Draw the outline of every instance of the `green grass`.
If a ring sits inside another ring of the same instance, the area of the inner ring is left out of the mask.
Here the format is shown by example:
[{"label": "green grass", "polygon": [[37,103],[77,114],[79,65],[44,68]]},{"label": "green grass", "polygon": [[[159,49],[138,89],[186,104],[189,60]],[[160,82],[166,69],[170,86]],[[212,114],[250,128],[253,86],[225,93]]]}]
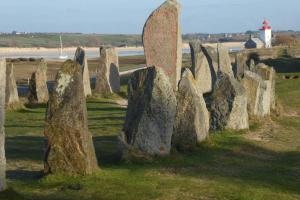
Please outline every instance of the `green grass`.
[{"label": "green grass", "polygon": [[[299,80],[285,80],[279,78],[277,82],[277,93],[285,109],[285,113],[278,117],[274,117],[269,126],[268,121],[252,123],[250,131],[238,132],[228,131],[212,133],[210,138],[193,152],[182,154],[174,151],[170,157],[158,158],[153,161],[127,162],[119,162],[117,154],[117,134],[121,131],[127,109],[121,108],[110,99],[100,99],[94,98],[88,99],[89,128],[94,137],[94,142],[99,163],[101,169],[95,175],[83,177],[69,177],[62,175],[56,175],[42,176],[43,162],[42,164],[44,143],[43,128],[45,105],[35,107],[7,113],[6,126],[7,139],[6,150],[8,166],[7,174],[9,190],[0,194],[0,199],[33,199],[76,200],[97,199],[101,200],[118,199],[132,200],[151,199],[171,200],[175,199],[232,200],[295,200],[300,199],[300,118],[299,114],[291,115],[291,111],[296,112],[300,111],[299,101],[300,97]],[[248,136],[260,131],[261,136],[266,136],[266,140],[250,140]],[[123,83],[122,90],[126,97],[126,87]]]},{"label": "green grass", "polygon": [[[125,45],[130,46],[141,45],[141,35],[124,35],[110,34],[112,35],[106,34],[82,34],[71,33],[67,34],[63,34],[62,39],[63,39],[64,47],[80,46],[91,47],[96,47],[102,45],[111,45],[116,46]],[[0,42],[0,47],[19,47],[23,48],[27,47],[37,47],[54,48],[58,48],[60,44],[59,38],[59,34],[53,34],[39,34],[17,35],[1,35]]]}]

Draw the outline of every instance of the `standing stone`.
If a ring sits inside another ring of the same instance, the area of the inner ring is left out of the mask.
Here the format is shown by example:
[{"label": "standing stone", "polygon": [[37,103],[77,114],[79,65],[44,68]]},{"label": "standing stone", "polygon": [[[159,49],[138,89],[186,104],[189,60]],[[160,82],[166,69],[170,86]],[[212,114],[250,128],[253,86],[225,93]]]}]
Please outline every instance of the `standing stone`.
[{"label": "standing stone", "polygon": [[244,73],[247,69],[248,71],[247,58],[248,60],[247,55],[242,52],[238,52],[237,54],[236,52],[235,58],[234,71],[233,69],[234,73],[234,74],[237,79],[242,79],[244,75]]},{"label": "standing stone", "polygon": [[6,60],[4,59],[0,59],[0,191],[2,191],[6,189],[6,166],[5,147],[5,130],[4,126],[5,122],[5,101],[6,77]]},{"label": "standing stone", "polygon": [[214,91],[212,95],[211,110],[211,128],[215,130],[231,129],[236,130],[249,129],[249,121],[247,109],[247,97],[245,89],[235,78],[224,73],[220,72],[218,75]]},{"label": "standing stone", "polygon": [[145,54],[146,58],[146,62],[147,66],[155,66],[161,68],[166,74],[169,78],[172,85],[175,90],[177,90],[179,79],[180,81],[182,62],[182,39],[181,34],[180,19],[181,7],[177,1],[178,0],[168,0],[152,13],[145,24],[143,32],[143,41]]},{"label": "standing stone", "polygon": [[87,59],[85,53],[85,52],[82,48],[78,47],[75,53],[74,61],[78,63],[81,67],[81,69],[83,77],[84,93],[86,97],[90,95],[92,95],[91,87],[90,78],[89,72]]},{"label": "standing stone", "polygon": [[123,149],[123,154],[130,149],[149,155],[155,155],[162,156],[170,154],[171,144],[171,140],[173,132],[175,113],[176,115],[176,99],[175,94],[167,76],[165,74],[159,67],[149,67],[149,68],[136,71],[132,74],[128,84],[128,108],[124,128],[124,132],[121,136],[122,141],[126,149]]},{"label": "standing stone", "polygon": [[210,66],[201,48],[201,43],[199,42],[192,42],[194,43],[190,43],[191,55],[192,61],[192,65],[191,70],[195,78],[198,83],[199,88],[200,88],[202,93],[207,93],[211,92],[213,87],[212,82],[212,76],[215,76],[211,73],[215,71],[214,70],[209,68],[211,67]]},{"label": "standing stone", "polygon": [[269,81],[265,81],[257,74],[249,71],[245,71],[243,80],[241,82],[244,87],[246,90],[246,92],[248,100],[248,112],[250,117],[254,118],[259,117],[257,118],[265,117],[270,115],[271,91],[271,85]]},{"label": "standing stone", "polygon": [[209,114],[202,94],[190,70],[186,69],[183,74],[181,81],[180,80],[177,96],[177,113],[175,119],[174,133],[172,139],[172,146],[180,151],[191,150],[196,147],[197,143],[204,141],[209,135]]},{"label": "standing stone", "polygon": [[207,59],[210,66],[211,71],[214,70],[212,73],[212,77],[213,85],[216,81],[218,72],[222,72],[229,75],[229,76],[233,76],[232,66],[231,64],[231,60],[227,49],[220,44],[218,44],[217,48],[214,48],[210,46],[204,45],[201,46],[203,52]]},{"label": "standing stone", "polygon": [[44,133],[48,141],[45,157],[45,173],[64,173],[72,175],[82,175],[94,173],[98,168],[92,137],[88,129],[88,123],[86,103],[85,97],[83,89],[82,73],[80,65],[68,59],[63,65],[57,75],[54,90],[51,95],[46,114],[46,120]]},{"label": "standing stone", "polygon": [[49,99],[48,89],[47,84],[47,63],[42,59],[38,66],[36,71],[32,74],[29,85],[29,95],[28,97],[29,103],[33,104],[40,103],[47,103]]},{"label": "standing stone", "polygon": [[14,74],[14,66],[13,64],[9,64],[8,66],[7,64],[6,73],[6,106],[9,107],[16,105],[20,103],[18,94],[16,82]]},{"label": "standing stone", "polygon": [[111,47],[101,47],[100,50],[100,64],[97,72],[96,79],[96,86],[95,91],[97,94],[114,93],[118,93],[120,90],[120,83],[119,66],[118,55],[116,49]]},{"label": "standing stone", "polygon": [[259,75],[266,81],[270,81],[269,82],[271,89],[271,110],[276,110],[276,72],[273,67],[270,67],[262,63],[260,63],[256,66],[256,70]]}]

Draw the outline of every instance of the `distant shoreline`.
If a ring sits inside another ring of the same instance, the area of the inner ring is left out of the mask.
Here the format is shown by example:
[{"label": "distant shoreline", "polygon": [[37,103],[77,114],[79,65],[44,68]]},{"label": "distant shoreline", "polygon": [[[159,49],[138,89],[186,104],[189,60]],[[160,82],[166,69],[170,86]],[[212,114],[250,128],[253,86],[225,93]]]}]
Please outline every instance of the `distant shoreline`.
[{"label": "distant shoreline", "polygon": [[[0,47],[0,52],[20,52],[41,51],[39,52],[48,51],[57,51],[61,48],[50,48],[40,47],[28,48],[10,47]],[[127,46],[129,47],[117,47],[115,48],[119,51],[138,51],[143,50],[143,47],[141,46],[135,47],[131,46]],[[242,47],[244,43],[245,42],[227,42],[221,44],[225,46],[226,47]],[[83,49],[88,50],[97,50],[100,48],[98,47],[82,47]],[[62,48],[66,51],[71,51],[76,50],[77,47],[65,47],[67,48]],[[189,44],[187,43],[183,43],[183,48],[189,48]],[[218,44],[216,43],[205,43],[206,45],[215,46]]]},{"label": "distant shoreline", "polygon": [[[0,57],[13,58],[19,58],[26,57],[26,58],[33,57],[44,57],[45,59],[49,59],[50,54],[52,58],[55,58],[59,56],[60,48],[43,48],[45,47],[37,48],[39,47],[33,48],[26,48],[6,47],[0,47]],[[135,46],[127,47],[116,47],[117,51],[121,54],[130,55],[141,55],[144,50],[142,46],[137,47]],[[87,55],[94,57],[99,57],[99,47],[83,47],[83,49],[85,49]],[[244,47],[244,43],[242,42],[230,42],[226,43],[222,43],[226,48],[231,49],[237,48],[239,49],[243,49]],[[77,47],[68,47],[63,49],[63,54],[65,54],[69,56],[70,59],[73,56],[75,52]],[[188,43],[183,43],[182,48],[185,52],[190,48]],[[206,45],[212,46],[216,46],[218,44],[216,43],[207,43]]]},{"label": "distant shoreline", "polygon": [[[28,48],[8,47],[0,47],[0,53],[7,52],[11,53],[12,52],[17,52],[15,53],[24,52],[36,52],[34,51],[43,52],[51,52],[55,51],[55,52],[60,50],[60,48],[46,48],[42,47]],[[143,47],[117,47],[115,48],[119,51],[138,51],[143,50]],[[81,47],[84,49],[88,51],[94,51],[99,50],[99,47]],[[74,51],[78,48],[76,47],[67,47],[62,49],[65,51]]]}]

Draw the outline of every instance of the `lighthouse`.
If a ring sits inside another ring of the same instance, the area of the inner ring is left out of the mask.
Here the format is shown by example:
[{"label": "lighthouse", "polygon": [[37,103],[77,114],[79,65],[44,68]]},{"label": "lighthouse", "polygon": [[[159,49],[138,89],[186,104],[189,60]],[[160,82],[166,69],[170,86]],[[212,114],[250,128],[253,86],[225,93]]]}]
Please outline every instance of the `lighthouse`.
[{"label": "lighthouse", "polygon": [[272,43],[272,29],[267,20],[264,20],[263,25],[260,29],[260,39],[264,42],[265,48],[271,48],[272,46],[271,41]]}]

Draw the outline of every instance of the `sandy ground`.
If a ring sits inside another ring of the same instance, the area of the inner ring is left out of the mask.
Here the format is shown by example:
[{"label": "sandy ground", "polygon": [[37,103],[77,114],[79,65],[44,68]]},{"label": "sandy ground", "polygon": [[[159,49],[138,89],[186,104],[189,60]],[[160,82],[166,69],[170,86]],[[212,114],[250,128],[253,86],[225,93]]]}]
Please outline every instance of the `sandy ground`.
[{"label": "sandy ground", "polygon": [[[4,54],[5,53],[10,54],[14,53],[18,54],[25,53],[31,53],[33,54],[37,52],[41,52],[45,53],[49,52],[50,53],[54,53],[59,51],[59,48],[9,48],[3,47],[5,48],[0,48],[0,54]],[[230,48],[242,48],[244,44],[243,42],[229,42],[227,43],[222,43],[225,47]],[[143,49],[143,47],[120,47],[122,48],[117,48],[118,51],[142,51]],[[77,47],[72,47],[68,48],[64,48],[64,52],[75,52],[76,48]],[[85,47],[83,48],[87,51],[98,51],[99,48],[95,47],[90,48],[90,47],[85,48]],[[184,43],[182,47],[184,49],[190,48],[188,43]],[[211,46],[215,46],[218,44],[216,43],[210,43],[212,44],[207,44]]]},{"label": "sandy ground", "polygon": [[[15,69],[14,71],[17,82],[21,84],[26,84],[37,67],[39,62],[37,61],[32,62],[28,61],[21,61],[17,62],[13,62]],[[60,60],[47,60],[47,67],[48,65],[47,76],[48,80],[51,81],[55,79],[57,72],[60,68],[64,61]],[[119,59],[120,67],[125,67],[129,65],[136,66],[142,66],[145,64],[145,60],[143,56],[139,57],[131,57],[125,58],[127,57],[121,58]],[[88,59],[88,64],[89,68],[90,76],[92,76],[96,74],[96,68],[97,68],[99,64],[99,60],[97,59]],[[130,70],[126,72],[121,72],[121,75],[134,72]]]}]

